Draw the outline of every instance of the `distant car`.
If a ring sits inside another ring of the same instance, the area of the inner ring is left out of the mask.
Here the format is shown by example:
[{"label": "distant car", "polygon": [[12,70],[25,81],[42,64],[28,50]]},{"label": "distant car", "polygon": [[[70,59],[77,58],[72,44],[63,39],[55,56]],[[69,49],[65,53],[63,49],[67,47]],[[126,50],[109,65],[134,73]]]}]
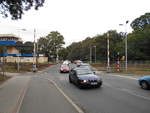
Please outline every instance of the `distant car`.
[{"label": "distant car", "polygon": [[68,64],[62,64],[60,67],[60,73],[67,72],[71,71],[70,70],[70,68]]},{"label": "distant car", "polygon": [[96,71],[90,66],[91,65],[86,63],[82,63],[78,66],[77,67],[83,68],[87,68],[93,70],[91,71]]},{"label": "distant car", "polygon": [[100,87],[102,84],[102,78],[99,76],[94,74],[93,71],[89,70],[91,69],[83,68],[76,68],[72,69],[69,73],[69,81],[70,83],[74,83],[75,84],[81,88],[83,87],[87,87],[91,86],[89,87],[93,86]]},{"label": "distant car", "polygon": [[62,63],[65,64],[69,65],[71,62],[67,60],[66,60]]},{"label": "distant car", "polygon": [[139,79],[138,81],[140,86],[142,87],[140,88],[146,89],[150,89],[150,75],[148,76],[144,76],[140,78]]},{"label": "distant car", "polygon": [[83,63],[81,60],[75,60],[74,63],[78,66],[82,65],[80,64]]}]

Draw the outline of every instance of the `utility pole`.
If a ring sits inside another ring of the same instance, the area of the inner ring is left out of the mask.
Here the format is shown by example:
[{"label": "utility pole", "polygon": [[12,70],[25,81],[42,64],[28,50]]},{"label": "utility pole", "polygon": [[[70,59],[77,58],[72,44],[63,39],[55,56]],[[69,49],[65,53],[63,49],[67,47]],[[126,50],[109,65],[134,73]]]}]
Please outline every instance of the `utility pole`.
[{"label": "utility pole", "polygon": [[128,64],[128,57],[127,59],[128,56],[127,47],[128,49],[127,44],[128,46],[127,41],[127,25],[129,21],[126,21],[125,28],[125,54],[126,58],[125,56],[126,59],[125,64],[125,68],[127,72]]},{"label": "utility pole", "polygon": [[122,24],[118,24],[121,26],[125,25],[123,26],[125,26],[125,69],[127,72],[128,66],[128,56],[127,47],[128,49],[127,44],[128,46],[127,41],[127,24],[129,23],[128,19],[125,24],[126,25]]},{"label": "utility pole", "polygon": [[33,72],[36,72],[37,71],[36,62],[36,53],[35,40],[36,34],[36,30],[34,28],[34,46],[33,53],[34,51],[33,56]]},{"label": "utility pole", "polygon": [[[17,71],[21,70],[20,69],[20,56],[19,58],[20,54],[20,51],[18,49],[17,60]],[[20,31],[26,31],[26,29],[22,28],[24,29],[17,29],[18,31],[19,38],[20,36]]]},{"label": "utility pole", "polygon": [[38,48],[39,50],[38,45],[38,41],[40,40],[37,40],[36,53],[37,54],[36,59],[37,69],[38,67],[38,63],[39,55]]},{"label": "utility pole", "polygon": [[109,45],[109,33],[107,33],[107,70],[109,73],[110,69],[110,57],[109,54],[110,56]]}]

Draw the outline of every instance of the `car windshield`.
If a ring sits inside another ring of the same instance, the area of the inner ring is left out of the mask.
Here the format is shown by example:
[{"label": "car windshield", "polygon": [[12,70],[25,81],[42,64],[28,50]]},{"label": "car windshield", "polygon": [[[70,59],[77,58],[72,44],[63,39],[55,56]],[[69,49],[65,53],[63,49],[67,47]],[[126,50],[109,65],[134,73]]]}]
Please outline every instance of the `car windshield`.
[{"label": "car windshield", "polygon": [[78,70],[77,71],[78,76],[79,75],[92,74],[94,73],[90,70],[88,69],[80,69]]},{"label": "car windshield", "polygon": [[61,65],[61,68],[69,68],[68,65]]}]

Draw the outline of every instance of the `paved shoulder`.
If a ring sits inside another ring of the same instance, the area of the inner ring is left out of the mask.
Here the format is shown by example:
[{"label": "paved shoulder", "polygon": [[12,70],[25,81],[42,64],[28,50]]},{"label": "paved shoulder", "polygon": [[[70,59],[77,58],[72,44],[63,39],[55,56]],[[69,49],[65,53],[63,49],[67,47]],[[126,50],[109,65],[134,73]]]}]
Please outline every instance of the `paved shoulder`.
[{"label": "paved shoulder", "polygon": [[28,76],[14,76],[14,77],[8,80],[3,84],[0,87],[0,113],[12,113],[14,111],[19,99],[21,94],[27,85],[30,79],[30,77]]},{"label": "paved shoulder", "polygon": [[29,84],[29,87],[23,100],[19,113],[78,113],[78,112],[68,101],[60,92],[52,82],[46,79],[40,77],[34,76],[36,77],[32,77],[32,79]]}]

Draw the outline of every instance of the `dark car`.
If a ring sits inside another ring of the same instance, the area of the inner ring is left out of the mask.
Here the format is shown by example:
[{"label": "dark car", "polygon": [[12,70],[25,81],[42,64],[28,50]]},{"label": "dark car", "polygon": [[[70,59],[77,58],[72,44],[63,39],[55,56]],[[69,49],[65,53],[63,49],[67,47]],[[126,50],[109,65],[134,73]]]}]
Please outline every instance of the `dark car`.
[{"label": "dark car", "polygon": [[102,81],[101,77],[93,73],[93,71],[87,68],[76,68],[72,69],[69,73],[69,81],[70,83],[74,83],[75,84],[81,88],[83,87],[87,87],[91,86],[89,87],[93,86],[100,87],[102,85]]},{"label": "dark car", "polygon": [[144,76],[140,78],[139,77],[138,83],[139,81],[139,85],[142,87],[140,88],[146,89],[150,89],[150,76]]},{"label": "dark car", "polygon": [[70,69],[69,65],[65,64],[62,64],[60,67],[60,73],[67,72],[71,71],[70,70]]}]

